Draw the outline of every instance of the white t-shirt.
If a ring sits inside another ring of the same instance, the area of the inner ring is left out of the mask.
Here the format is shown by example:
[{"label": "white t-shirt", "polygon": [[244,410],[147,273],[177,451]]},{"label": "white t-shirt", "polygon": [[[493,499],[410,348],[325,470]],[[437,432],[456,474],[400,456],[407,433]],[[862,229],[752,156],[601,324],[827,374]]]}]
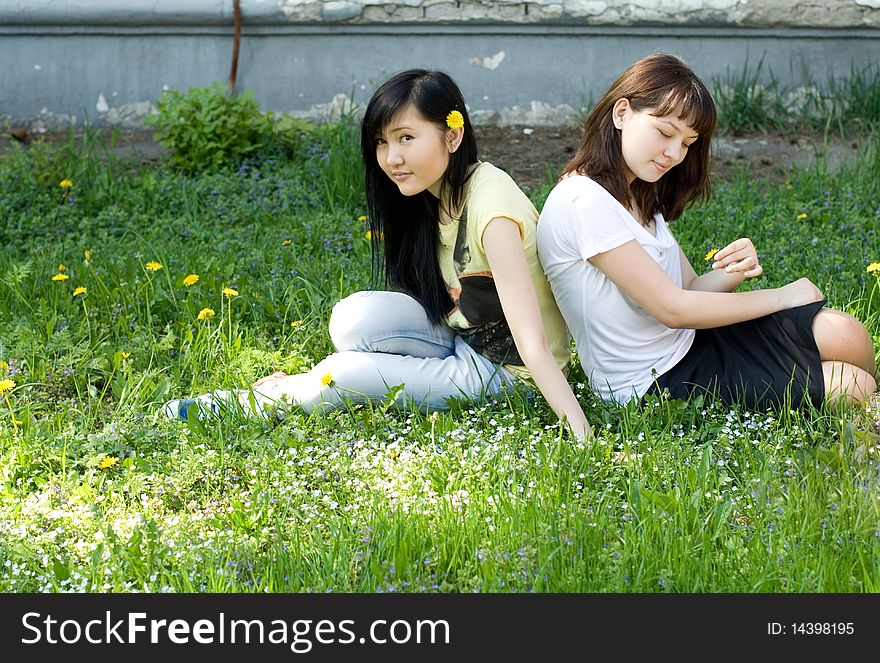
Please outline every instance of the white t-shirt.
[{"label": "white t-shirt", "polygon": [[680,249],[661,214],[655,216],[656,237],[645,228],[602,186],[586,176],[569,176],[556,185],[545,202],[538,224],[538,255],[562,314],[573,336],[581,363],[592,388],[603,400],[623,403],[646,392],[654,380],[653,372],[660,376],[681,360],[691,347],[695,333],[693,329],[672,329],[660,323],[625,294],[588,260],[593,256],[613,249],[635,239],[677,285],[682,286]]}]

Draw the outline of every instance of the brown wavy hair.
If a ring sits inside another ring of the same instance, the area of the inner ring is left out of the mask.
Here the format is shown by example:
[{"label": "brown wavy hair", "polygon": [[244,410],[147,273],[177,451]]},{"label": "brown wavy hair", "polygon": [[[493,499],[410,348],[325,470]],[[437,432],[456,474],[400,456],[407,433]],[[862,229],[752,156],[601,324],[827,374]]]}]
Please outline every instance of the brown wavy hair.
[{"label": "brown wavy hair", "polygon": [[[645,217],[660,212],[668,222],[679,218],[688,204],[699,199],[705,201],[710,194],[709,171],[709,153],[717,116],[716,107],[709,91],[688,65],[680,58],[670,54],[656,53],[636,61],[623,72],[593,108],[585,122],[579,149],[565,167],[562,174],[576,173],[587,176],[599,183],[628,209],[634,203]],[[626,97],[634,111],[647,111],[658,118],[678,110],[680,119],[685,121],[699,136],[689,148],[684,160],[653,184],[636,178],[629,186],[622,152],[620,131],[614,126],[612,112],[615,102]]]}]

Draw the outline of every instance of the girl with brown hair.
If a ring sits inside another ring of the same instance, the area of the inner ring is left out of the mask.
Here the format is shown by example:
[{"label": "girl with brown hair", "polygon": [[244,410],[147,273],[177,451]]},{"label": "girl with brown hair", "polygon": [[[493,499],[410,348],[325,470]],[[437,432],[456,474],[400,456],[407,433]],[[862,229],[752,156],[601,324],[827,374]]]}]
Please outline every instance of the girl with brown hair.
[{"label": "girl with brown hair", "polygon": [[685,62],[669,54],[652,54],[629,66],[596,104],[585,122],[581,145],[547,199],[538,224],[538,254],[560,308],[573,335],[582,366],[594,391],[604,400],[620,402],[666,391],[674,398],[686,398],[699,391],[753,407],[819,405],[826,401],[860,402],[877,389],[878,376],[872,339],[860,322],[848,314],[824,307],[823,294],[805,277],[779,288],[733,292],[744,280],[764,273],[751,239],[739,238],[715,253],[711,271],[698,275],[676,241],[667,223],[678,218],[689,204],[709,196],[709,149],[716,123],[716,109],[708,89]]}]

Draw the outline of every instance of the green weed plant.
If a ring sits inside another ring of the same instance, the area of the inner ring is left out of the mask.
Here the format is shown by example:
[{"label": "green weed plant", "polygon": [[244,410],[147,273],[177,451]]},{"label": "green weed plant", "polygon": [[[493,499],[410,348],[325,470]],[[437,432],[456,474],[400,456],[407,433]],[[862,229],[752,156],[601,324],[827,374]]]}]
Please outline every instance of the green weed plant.
[{"label": "green weed plant", "polygon": [[191,87],[185,92],[173,88],[164,90],[157,104],[157,113],[146,118],[145,123],[154,129],[156,141],[172,150],[170,164],[185,171],[216,169],[238,164],[243,158],[255,154],[272,134],[271,114],[263,112],[255,100],[252,90],[236,95],[228,95],[225,87],[221,82],[205,87]]},{"label": "green weed plant", "polygon": [[811,76],[798,85],[783,85],[772,71],[764,67],[763,59],[753,66],[746,61],[739,70],[730,70],[712,82],[713,94],[719,109],[719,128],[722,133],[736,136],[748,134],[777,132],[786,135],[806,131],[822,133],[832,132],[841,136],[869,134],[880,125],[880,67],[872,64],[859,68],[853,66],[848,74],[842,77],[830,75],[823,81]]}]

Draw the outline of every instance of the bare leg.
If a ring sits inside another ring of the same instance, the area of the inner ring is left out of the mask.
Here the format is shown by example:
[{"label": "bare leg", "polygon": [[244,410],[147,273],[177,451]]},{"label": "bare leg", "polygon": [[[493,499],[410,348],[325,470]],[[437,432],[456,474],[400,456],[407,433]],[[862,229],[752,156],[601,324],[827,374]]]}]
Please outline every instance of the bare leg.
[{"label": "bare leg", "polygon": [[873,378],[875,382],[879,379],[872,338],[861,322],[849,314],[829,308],[822,308],[814,318],[813,325],[814,335],[822,362],[834,362],[846,364],[859,368]]},{"label": "bare leg", "polygon": [[834,361],[823,361],[822,364],[825,388],[826,401],[833,406],[842,405],[856,405],[862,402],[877,390],[877,383],[874,377],[863,369],[844,362]]}]

